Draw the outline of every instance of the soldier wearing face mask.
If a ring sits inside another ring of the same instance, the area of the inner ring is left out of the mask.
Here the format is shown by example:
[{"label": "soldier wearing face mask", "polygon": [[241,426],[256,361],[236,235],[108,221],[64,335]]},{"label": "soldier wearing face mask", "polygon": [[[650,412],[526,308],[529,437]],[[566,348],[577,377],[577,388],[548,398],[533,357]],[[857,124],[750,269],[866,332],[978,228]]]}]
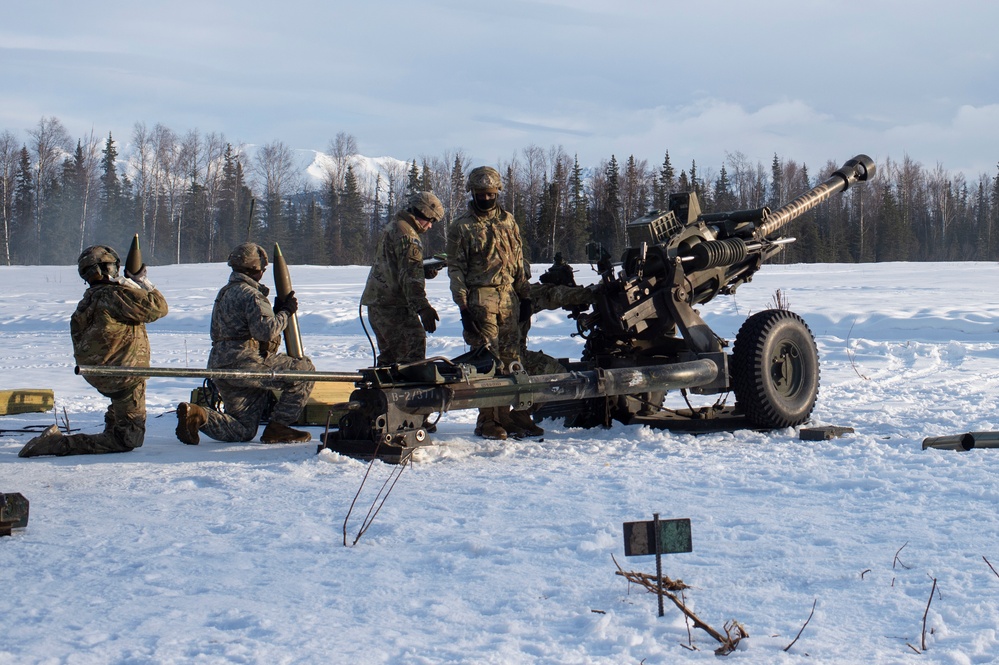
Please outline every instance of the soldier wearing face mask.
[{"label": "soldier wearing face mask", "polygon": [[380,367],[424,360],[426,351],[426,334],[435,332],[439,316],[426,296],[421,236],[444,217],[444,206],[432,192],[417,192],[410,196],[405,206],[382,231],[360,303],[367,306],[369,320],[376,338],[379,351],[377,363]]},{"label": "soldier wearing face mask", "polygon": [[[460,311],[465,343],[474,349],[486,347],[499,359],[502,371],[508,369],[512,363],[520,361],[520,321],[531,316],[530,288],[524,266],[523,245],[517,224],[513,216],[499,205],[498,197],[503,185],[497,169],[483,166],[473,169],[468,176],[466,188],[471,194],[468,210],[449,226],[447,247],[448,271],[452,296]],[[509,407],[481,408],[475,431],[477,435],[492,439],[506,439],[508,434],[520,436],[526,433],[511,420]]]}]

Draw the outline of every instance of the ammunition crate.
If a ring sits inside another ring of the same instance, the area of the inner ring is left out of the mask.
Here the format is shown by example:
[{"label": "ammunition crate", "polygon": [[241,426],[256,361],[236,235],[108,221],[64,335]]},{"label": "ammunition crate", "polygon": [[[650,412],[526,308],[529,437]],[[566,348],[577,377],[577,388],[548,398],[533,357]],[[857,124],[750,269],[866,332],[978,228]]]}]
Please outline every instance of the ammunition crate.
[{"label": "ammunition crate", "polygon": [[52,409],[54,405],[54,392],[49,389],[20,389],[0,391],[0,415],[11,415],[27,413],[46,412]]},{"label": "ammunition crate", "polygon": [[[351,394],[355,388],[353,383],[343,382],[316,382],[309,399],[297,424],[304,425],[310,425],[325,426],[332,406],[349,400]],[[345,411],[336,411],[331,418],[334,425],[344,415]]]}]

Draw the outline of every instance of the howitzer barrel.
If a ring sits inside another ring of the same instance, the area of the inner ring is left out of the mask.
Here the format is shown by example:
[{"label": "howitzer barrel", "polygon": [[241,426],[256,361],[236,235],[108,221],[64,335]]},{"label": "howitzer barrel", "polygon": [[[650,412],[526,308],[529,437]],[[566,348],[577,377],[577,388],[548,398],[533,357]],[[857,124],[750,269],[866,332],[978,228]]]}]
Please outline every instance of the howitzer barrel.
[{"label": "howitzer barrel", "polygon": [[244,379],[332,382],[358,382],[364,378],[362,374],[341,372],[301,371],[290,370],[280,371],[233,370],[220,369],[132,367],[88,366],[76,366],[75,373],[82,376],[135,377],[174,377],[181,378]]},{"label": "howitzer barrel", "polygon": [[857,182],[867,181],[875,174],[875,165],[872,159],[866,155],[861,154],[848,161],[825,181],[768,215],[754,233],[754,238],[761,239],[775,232],[788,223],[823,202],[834,194],[845,190]]},{"label": "howitzer barrel", "polygon": [[[414,413],[430,413],[441,409],[448,410],[510,406],[516,409],[526,408],[533,404],[578,400],[681,389],[710,383],[717,375],[718,365],[711,360],[701,359],[686,362],[628,368],[601,369],[555,374],[516,377],[504,376],[467,382],[458,382],[426,387],[398,387],[379,389],[392,396],[385,398],[403,410]],[[362,390],[352,395],[352,400],[363,398]]]}]

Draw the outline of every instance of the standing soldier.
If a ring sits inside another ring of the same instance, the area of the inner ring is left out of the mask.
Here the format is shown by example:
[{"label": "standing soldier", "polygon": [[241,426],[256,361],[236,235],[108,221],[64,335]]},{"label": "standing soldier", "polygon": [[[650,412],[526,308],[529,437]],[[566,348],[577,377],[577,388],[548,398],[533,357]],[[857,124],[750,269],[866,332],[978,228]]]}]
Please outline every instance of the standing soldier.
[{"label": "standing soldier", "polygon": [[[281,336],[290,318],[299,308],[293,291],[283,300],[277,299],[272,309],[267,297],[269,289],[260,282],[269,262],[265,249],[254,243],[243,243],[229,254],[228,265],[233,269],[228,282],[216,297],[211,322],[212,349],[208,361],[208,369],[233,369],[263,371],[313,371],[314,364],[306,357],[298,359],[279,352]],[[243,442],[253,440],[271,397],[271,390],[280,390],[281,394],[271,412],[269,421],[260,438],[261,443],[293,443],[310,441],[311,433],[290,428],[299,417],[312,390],[313,382],[272,379],[221,379],[215,381],[224,405],[225,413],[188,403],[178,405],[176,435],[184,444],[199,444],[199,431],[218,441]]]},{"label": "standing soldier", "polygon": [[[164,297],[147,278],[145,264],[133,276],[126,268],[124,280],[119,277],[120,259],[114,249],[103,244],[86,248],[78,259],[78,272],[89,286],[71,318],[70,325],[76,363],[80,365],[95,365],[149,368],[150,347],[145,325],[167,315],[168,307]],[[19,453],[20,457],[51,455],[99,454],[130,451],[143,445],[146,418],[145,397],[145,379],[140,377],[89,377],[85,380],[112,401],[105,415],[105,431],[100,434],[61,435],[55,425],[27,443]]]},{"label": "standing soldier", "polygon": [[420,237],[445,216],[443,205],[432,192],[421,192],[410,195],[405,209],[398,212],[395,219],[385,226],[380,237],[360,303],[367,306],[369,319],[377,341],[379,352],[376,365],[386,366],[424,360],[426,352],[426,334],[435,332],[439,316],[426,297],[422,242]]},{"label": "standing soldier", "polygon": [[[486,348],[499,358],[501,370],[509,370],[512,363],[519,362],[520,335],[519,322],[531,315],[530,289],[524,267],[522,240],[514,217],[498,204],[498,195],[503,186],[499,172],[491,167],[477,167],[469,173],[466,189],[472,194],[467,212],[452,223],[449,229],[447,246],[448,266],[452,296],[460,311],[465,342],[474,349]],[[475,433],[480,436],[492,439],[506,439],[508,433],[519,435],[526,433],[511,420],[509,407],[480,408]]]}]

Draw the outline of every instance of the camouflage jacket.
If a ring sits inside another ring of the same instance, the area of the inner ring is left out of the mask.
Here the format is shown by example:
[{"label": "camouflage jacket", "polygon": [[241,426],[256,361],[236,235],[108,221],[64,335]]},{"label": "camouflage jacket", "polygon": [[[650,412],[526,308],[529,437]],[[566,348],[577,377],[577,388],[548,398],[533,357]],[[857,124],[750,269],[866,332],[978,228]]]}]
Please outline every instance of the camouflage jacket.
[{"label": "camouflage jacket", "polygon": [[396,219],[385,226],[379,239],[373,261],[361,299],[361,304],[367,306],[408,307],[415,312],[429,306],[425,288],[425,277],[423,269],[423,250],[420,235],[414,225],[413,217],[409,212],[402,211],[396,214]]},{"label": "camouflage jacket", "polygon": [[267,298],[270,289],[245,275],[234,271],[229,277],[229,281],[219,292],[215,301],[211,322],[212,349],[208,361],[208,368],[235,368],[258,364],[262,358],[277,351],[281,343],[281,335],[287,325],[290,315],[283,311],[276,314]]},{"label": "camouflage jacket", "polygon": [[[89,286],[71,318],[70,325],[75,360],[78,365],[95,365],[137,367],[149,367],[150,347],[144,324],[155,321],[168,313],[168,306],[162,294],[146,281],[147,289],[130,280],[120,282],[100,282]],[[88,382],[102,392],[113,392],[125,389],[137,381],[132,377],[86,377]]]},{"label": "camouflage jacket", "polygon": [[467,306],[469,289],[490,286],[504,286],[512,288],[522,300],[530,297],[530,289],[524,268],[523,247],[519,229],[513,216],[498,206],[485,215],[476,211],[470,205],[467,212],[452,222],[448,230],[447,249],[447,263],[453,300],[461,308]]},{"label": "camouflage jacket", "polygon": [[585,287],[577,286],[567,286],[552,284],[531,283],[530,287],[533,312],[563,308],[570,309],[574,307],[585,309],[596,302],[592,291]]}]

